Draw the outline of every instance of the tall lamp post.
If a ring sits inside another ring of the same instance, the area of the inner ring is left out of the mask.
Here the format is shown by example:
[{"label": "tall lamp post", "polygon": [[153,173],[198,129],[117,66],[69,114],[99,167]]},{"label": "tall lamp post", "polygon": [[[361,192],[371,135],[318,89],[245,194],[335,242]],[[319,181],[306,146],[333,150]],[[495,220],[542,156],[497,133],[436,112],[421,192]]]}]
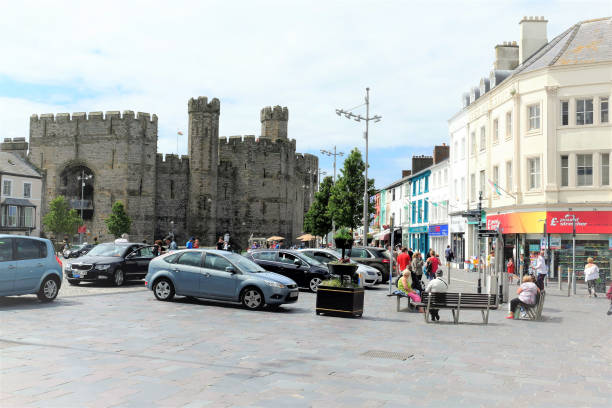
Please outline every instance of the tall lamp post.
[{"label": "tall lamp post", "polygon": [[[80,213],[81,221],[83,218],[84,196],[84,188],[86,184],[86,181],[91,179],[94,176],[90,174],[89,175],[85,175],[84,170],[83,168],[81,171],[81,176],[77,177],[81,184],[81,192],[80,209]],[[82,233],[79,233],[80,237],[80,243],[82,244],[83,239],[82,238]]]},{"label": "tall lamp post", "polygon": [[[320,150],[321,153],[328,156],[333,156],[333,183],[335,186],[336,178],[336,160],[339,155],[341,157],[345,154],[342,152],[337,152],[336,146],[334,146],[333,153],[330,151],[323,149]],[[334,234],[335,236],[335,223],[332,217],[332,238]]]},{"label": "tall lamp post", "polygon": [[368,143],[369,123],[370,121],[379,122],[382,118],[382,116],[377,115],[370,117],[369,104],[369,87],[367,87],[365,100],[366,110],[366,116],[357,115],[351,112],[357,108],[363,106],[362,104],[348,110],[336,109],[336,114],[339,116],[343,115],[348,119],[353,119],[358,122],[362,120],[366,122],[365,132],[364,136],[366,145],[365,154],[365,184],[364,195],[363,218],[364,229],[363,236],[364,237],[363,241],[365,246],[367,246],[367,239],[369,219],[368,214],[368,205],[369,201],[368,190]]},{"label": "tall lamp post", "polygon": [[319,168],[318,171],[318,191],[320,191],[321,177],[321,175],[325,175],[327,174],[323,169]]}]

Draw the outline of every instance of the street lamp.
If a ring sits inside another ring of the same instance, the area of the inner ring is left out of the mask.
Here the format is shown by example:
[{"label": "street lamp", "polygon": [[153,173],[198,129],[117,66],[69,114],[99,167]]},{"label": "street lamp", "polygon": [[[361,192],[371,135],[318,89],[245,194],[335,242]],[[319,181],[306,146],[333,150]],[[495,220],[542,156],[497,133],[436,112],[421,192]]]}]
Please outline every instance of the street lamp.
[{"label": "street lamp", "polygon": [[[81,190],[80,211],[80,216],[82,221],[83,219],[83,214],[84,194],[84,188],[86,184],[86,180],[87,181],[93,178],[93,175],[89,174],[90,175],[85,175],[83,167],[81,171],[81,176],[77,176],[77,180],[79,180],[81,184]],[[79,233],[80,237],[80,243],[82,243],[82,233]]]},{"label": "street lamp", "polygon": [[[337,152],[335,144],[334,146],[333,153],[330,151],[323,149],[320,150],[321,153],[328,156],[333,156],[333,183],[335,186],[336,176],[336,162],[337,156],[343,157],[344,153],[342,152]],[[332,217],[332,236],[335,235],[335,222]]]},{"label": "street lamp", "polygon": [[368,143],[369,123],[370,121],[379,122],[382,118],[381,116],[377,115],[370,117],[369,108],[369,87],[367,87],[365,100],[366,110],[366,116],[364,117],[360,115],[353,114],[351,111],[363,105],[363,104],[348,110],[336,109],[336,114],[339,116],[343,115],[348,119],[353,119],[358,122],[364,120],[366,124],[365,129],[365,140],[366,144],[365,155],[365,178],[364,201],[363,215],[364,233],[364,245],[367,245],[368,223],[369,225],[368,208],[369,199],[368,192]]},{"label": "street lamp", "polygon": [[321,175],[326,175],[327,173],[323,169],[319,168],[318,171],[318,191],[320,191],[320,190],[321,178],[320,180]]}]

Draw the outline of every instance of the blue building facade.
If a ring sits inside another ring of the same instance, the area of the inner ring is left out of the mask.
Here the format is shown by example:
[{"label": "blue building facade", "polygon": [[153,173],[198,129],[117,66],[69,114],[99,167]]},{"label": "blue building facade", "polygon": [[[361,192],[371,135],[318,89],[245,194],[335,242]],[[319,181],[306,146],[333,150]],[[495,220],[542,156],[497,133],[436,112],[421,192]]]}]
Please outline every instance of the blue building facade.
[{"label": "blue building facade", "polygon": [[429,249],[429,232],[428,228],[429,218],[429,188],[431,170],[425,170],[410,177],[409,181],[410,185],[410,221],[408,231],[408,246],[414,250],[425,254]]}]

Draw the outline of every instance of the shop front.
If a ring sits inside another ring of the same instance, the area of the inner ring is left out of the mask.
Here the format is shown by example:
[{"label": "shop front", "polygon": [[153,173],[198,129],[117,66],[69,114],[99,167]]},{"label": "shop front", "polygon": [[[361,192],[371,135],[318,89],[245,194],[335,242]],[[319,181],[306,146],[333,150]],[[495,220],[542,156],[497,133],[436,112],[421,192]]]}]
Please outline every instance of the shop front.
[{"label": "shop front", "polygon": [[451,216],[450,233],[450,242],[451,248],[454,254],[454,258],[453,267],[463,269],[466,255],[465,249],[467,220],[462,216]]},{"label": "shop front", "polygon": [[439,255],[441,262],[446,262],[444,257],[446,248],[449,244],[448,235],[448,224],[440,224],[436,225],[430,225],[428,228],[428,233],[430,240],[430,247]]},{"label": "shop front", "polygon": [[418,251],[422,253],[427,253],[429,249],[428,244],[429,244],[428,235],[428,226],[420,226],[418,227],[409,227],[410,239],[410,246],[414,251]]}]

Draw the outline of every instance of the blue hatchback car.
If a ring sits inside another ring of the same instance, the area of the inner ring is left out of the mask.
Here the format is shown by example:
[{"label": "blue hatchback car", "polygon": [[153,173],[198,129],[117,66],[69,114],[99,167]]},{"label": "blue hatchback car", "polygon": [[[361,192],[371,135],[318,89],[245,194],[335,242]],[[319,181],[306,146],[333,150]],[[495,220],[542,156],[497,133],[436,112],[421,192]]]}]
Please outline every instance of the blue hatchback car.
[{"label": "blue hatchback car", "polygon": [[41,301],[49,302],[55,299],[61,286],[62,278],[62,263],[55,254],[52,243],[47,239],[31,237],[0,234],[0,296],[5,296],[31,294],[36,294]]},{"label": "blue hatchback car", "polygon": [[226,251],[193,249],[189,250],[178,251],[155,258],[149,265],[148,273],[145,279],[145,286],[150,289],[158,300],[165,301],[171,300],[175,294],[200,298],[241,303],[248,309],[259,309],[266,305],[274,307],[282,304],[296,302],[299,294],[297,284],[291,279],[279,274],[269,272],[243,256]]}]

